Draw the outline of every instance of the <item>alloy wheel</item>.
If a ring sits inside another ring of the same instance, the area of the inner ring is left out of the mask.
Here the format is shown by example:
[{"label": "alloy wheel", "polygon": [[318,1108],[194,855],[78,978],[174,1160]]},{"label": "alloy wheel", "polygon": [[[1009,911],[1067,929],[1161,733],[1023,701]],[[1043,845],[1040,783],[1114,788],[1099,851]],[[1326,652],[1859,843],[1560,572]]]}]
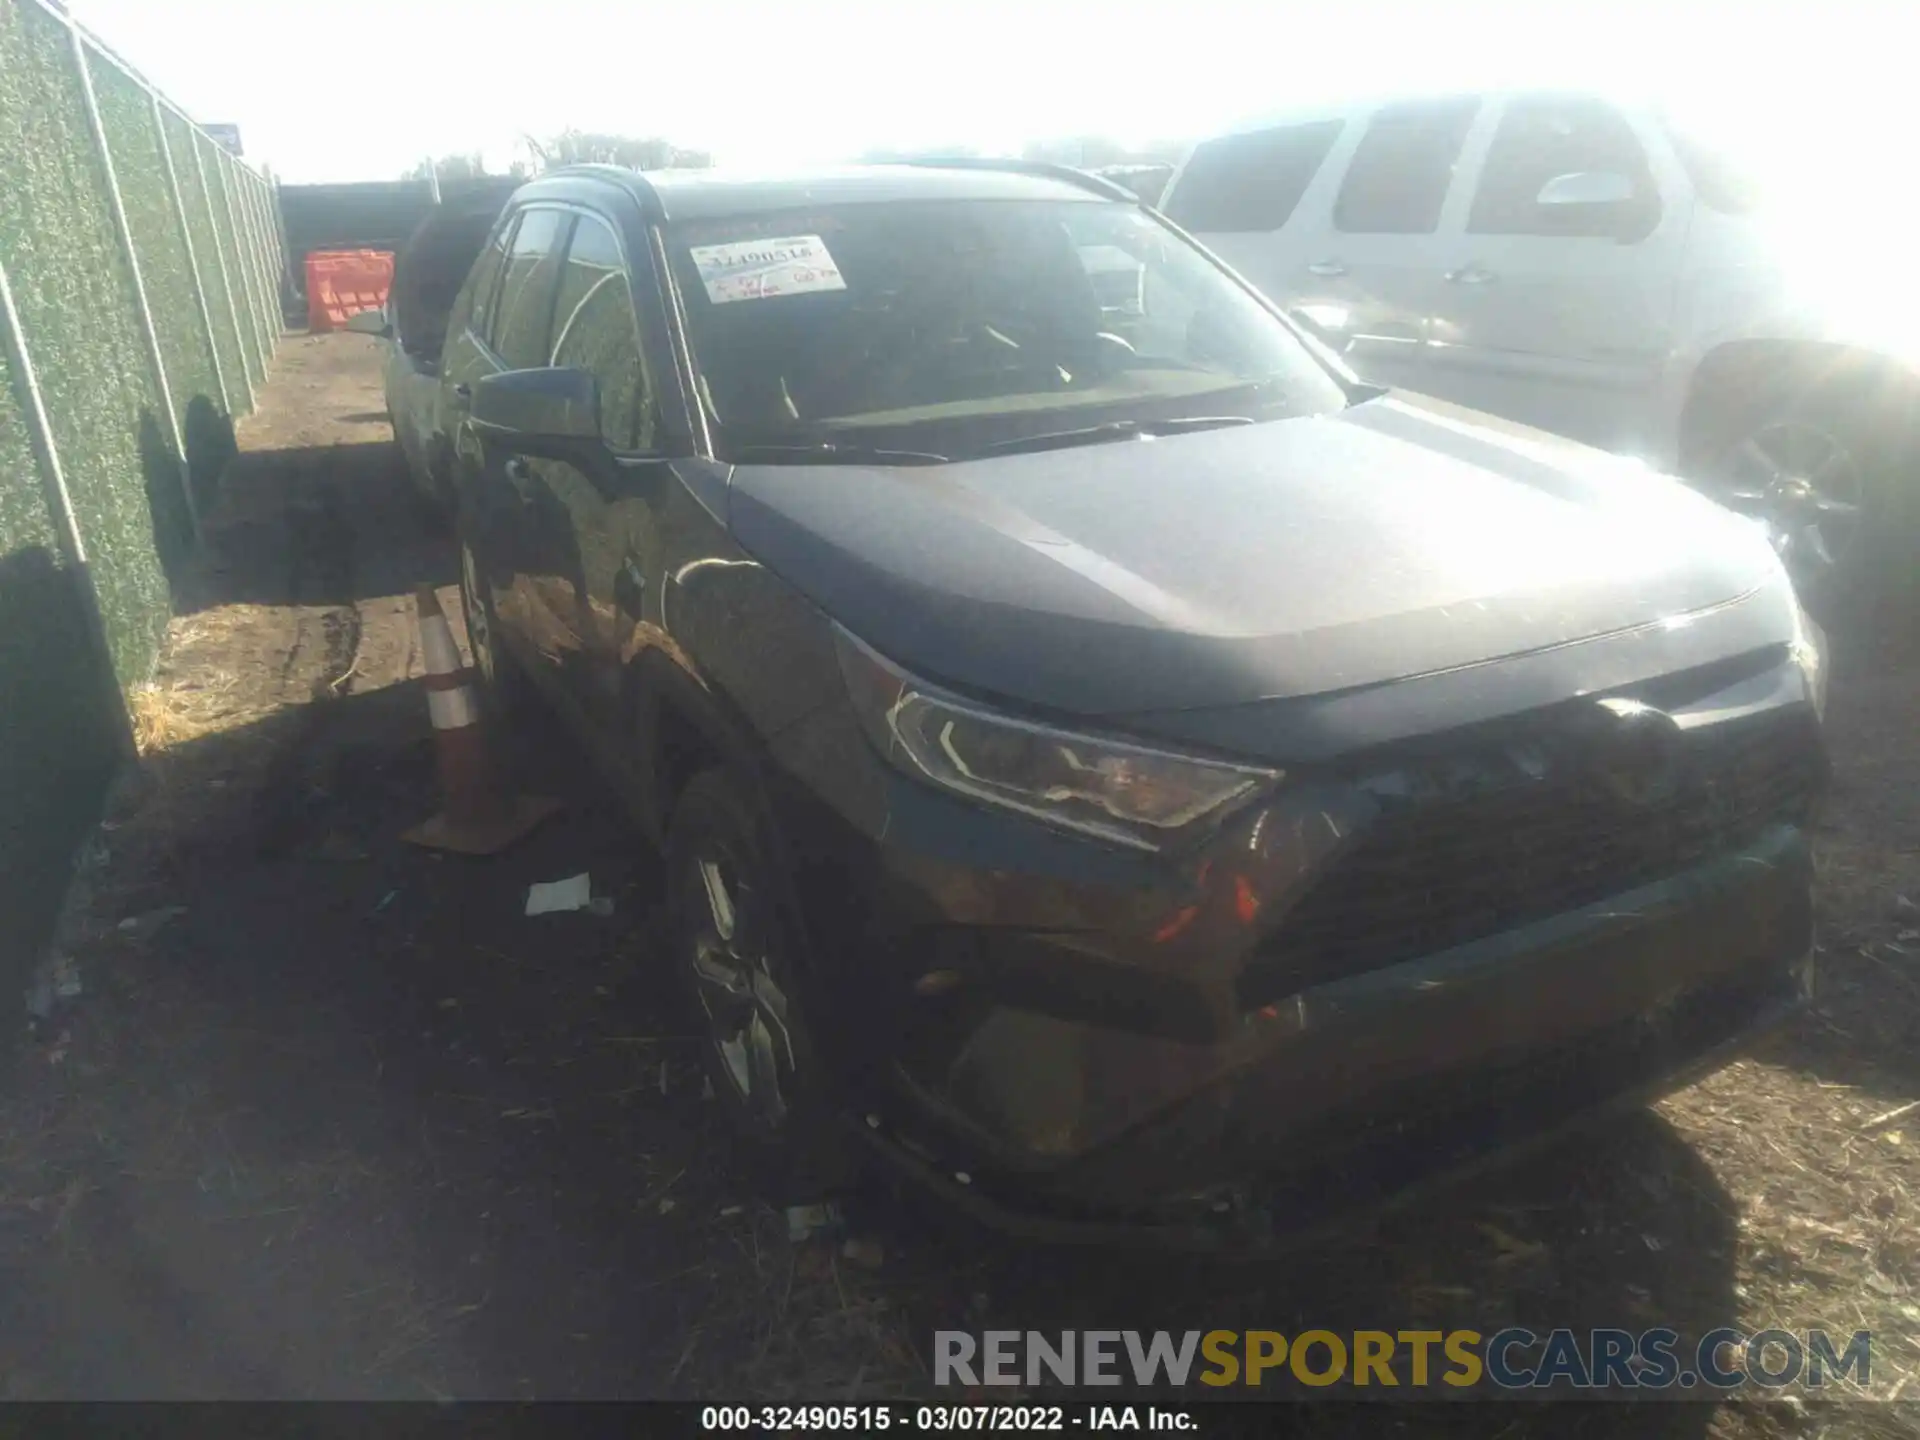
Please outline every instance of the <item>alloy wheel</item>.
[{"label": "alloy wheel", "polygon": [[774,975],[760,899],[728,856],[704,853],[694,862],[690,900],[690,963],[695,987],[722,1070],[741,1106],[769,1129],[780,1129],[789,1112],[796,1066],[790,1028],[790,1003]]},{"label": "alloy wheel", "polygon": [[1719,498],[1731,508],[1760,519],[1796,583],[1826,583],[1851,562],[1865,534],[1866,476],[1859,461],[1845,442],[1824,427],[1807,421],[1790,419],[1771,422],[1748,435],[1728,452],[1720,470]]}]

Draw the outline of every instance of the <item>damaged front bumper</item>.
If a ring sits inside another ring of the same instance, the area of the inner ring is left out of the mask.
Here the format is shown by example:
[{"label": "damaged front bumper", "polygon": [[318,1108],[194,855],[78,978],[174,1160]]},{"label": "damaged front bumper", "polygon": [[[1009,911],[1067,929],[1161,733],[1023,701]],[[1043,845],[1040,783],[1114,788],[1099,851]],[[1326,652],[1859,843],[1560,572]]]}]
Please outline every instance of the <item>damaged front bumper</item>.
[{"label": "damaged front bumper", "polygon": [[[1006,1007],[980,1020],[944,1094],[906,1080],[892,1106],[864,1114],[857,1130],[884,1158],[993,1227],[1050,1241],[1142,1243],[1235,1252],[1285,1246],[1554,1137],[1598,1115],[1641,1104],[1721,1065],[1811,996],[1810,867],[1804,835],[1783,824],[1741,853],[1561,916],[1407,963],[1311,987],[1246,1015],[1234,1034],[1209,1042],[1180,1041]],[[1113,1114],[1116,1097],[1181,1094],[1165,1108],[1097,1136],[1073,1123],[1090,1112]],[[970,1073],[998,1081],[992,1097],[964,1096]]]}]

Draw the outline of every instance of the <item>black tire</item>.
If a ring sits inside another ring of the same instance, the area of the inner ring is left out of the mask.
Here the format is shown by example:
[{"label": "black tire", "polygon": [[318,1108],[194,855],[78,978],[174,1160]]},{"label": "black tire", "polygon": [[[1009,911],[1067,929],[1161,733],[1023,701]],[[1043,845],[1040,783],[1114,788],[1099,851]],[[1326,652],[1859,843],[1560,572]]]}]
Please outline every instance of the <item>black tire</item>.
[{"label": "black tire", "polygon": [[778,1204],[814,1202],[840,1190],[854,1176],[850,1149],[836,1126],[812,1031],[804,1019],[805,990],[786,890],[746,784],[728,769],[703,771],[686,784],[675,807],[666,836],[668,950],[675,983],[702,1038],[701,1050],[709,1081],[757,1181]]},{"label": "black tire", "polygon": [[410,506],[416,522],[424,534],[438,538],[450,533],[449,513],[443,501],[430,491],[409,470],[407,481],[410,491]]},{"label": "black tire", "polygon": [[[1807,610],[1832,630],[1856,633],[1890,627],[1912,617],[1915,607],[1914,579],[1920,544],[1920,447],[1916,443],[1914,386],[1906,381],[1823,383],[1790,373],[1707,400],[1689,438],[1687,465],[1706,490],[1733,508],[1772,519],[1789,535],[1783,556]],[[1817,468],[1824,470],[1812,488],[1794,485]],[[1818,550],[1806,541],[1811,529],[1821,532]],[[1823,515],[1821,507],[1855,507]]]},{"label": "black tire", "polygon": [[488,717],[509,732],[525,722],[535,703],[531,685],[506,648],[499,643],[500,628],[496,612],[478,560],[466,535],[459,537],[462,603],[473,667],[481,688]]}]

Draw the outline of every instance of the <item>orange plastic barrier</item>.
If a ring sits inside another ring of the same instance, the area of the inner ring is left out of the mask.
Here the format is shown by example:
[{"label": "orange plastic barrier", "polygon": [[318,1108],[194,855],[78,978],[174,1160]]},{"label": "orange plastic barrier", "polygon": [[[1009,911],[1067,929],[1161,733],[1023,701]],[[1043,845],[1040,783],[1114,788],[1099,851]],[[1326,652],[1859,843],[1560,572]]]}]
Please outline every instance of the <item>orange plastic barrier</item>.
[{"label": "orange plastic barrier", "polygon": [[378,308],[386,304],[394,273],[394,255],[388,251],[314,251],[305,258],[310,331],[319,332],[343,328],[350,316],[359,311]]}]

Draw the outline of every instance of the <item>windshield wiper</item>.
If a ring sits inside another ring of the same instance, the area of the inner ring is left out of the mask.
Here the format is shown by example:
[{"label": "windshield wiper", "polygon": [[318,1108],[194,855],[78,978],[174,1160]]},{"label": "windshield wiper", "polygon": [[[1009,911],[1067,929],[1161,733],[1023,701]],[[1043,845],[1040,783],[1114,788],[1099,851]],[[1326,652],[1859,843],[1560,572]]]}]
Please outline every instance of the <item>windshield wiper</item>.
[{"label": "windshield wiper", "polygon": [[731,458],[738,463],[758,463],[804,465],[929,465],[950,463],[949,457],[935,453],[840,444],[822,441],[780,444],[751,444],[733,447]]},{"label": "windshield wiper", "polygon": [[976,453],[980,455],[1031,452],[1145,437],[1168,436],[1187,432],[1254,424],[1254,418],[1243,415],[1180,416],[1158,420],[1119,420],[1081,428],[1019,437],[986,445]]}]

